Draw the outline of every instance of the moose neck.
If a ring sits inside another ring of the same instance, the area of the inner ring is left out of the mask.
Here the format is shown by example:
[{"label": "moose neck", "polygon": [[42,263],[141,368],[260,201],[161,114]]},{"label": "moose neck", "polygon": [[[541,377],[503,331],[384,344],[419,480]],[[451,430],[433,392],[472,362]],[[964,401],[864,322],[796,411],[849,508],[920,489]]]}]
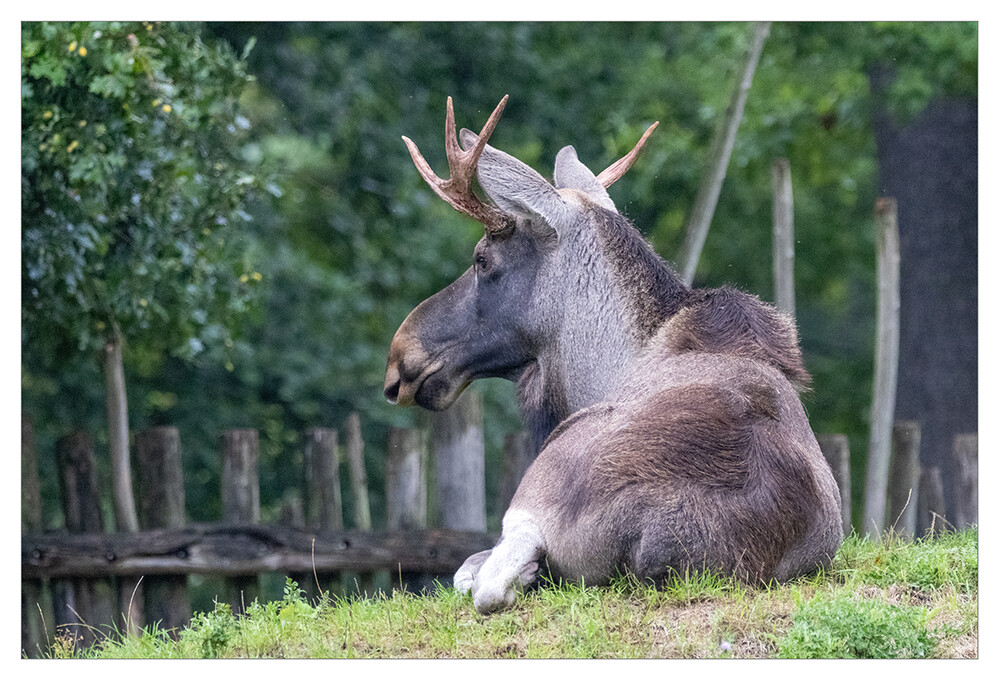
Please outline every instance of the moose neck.
[{"label": "moose neck", "polygon": [[558,423],[577,411],[602,401],[617,387],[626,370],[644,351],[656,331],[681,308],[691,292],[626,219],[615,212],[593,206],[581,227],[564,236],[553,272],[548,291],[561,299],[549,301],[563,310],[555,331],[538,353],[537,365],[526,370],[520,381],[521,412],[538,448]]}]

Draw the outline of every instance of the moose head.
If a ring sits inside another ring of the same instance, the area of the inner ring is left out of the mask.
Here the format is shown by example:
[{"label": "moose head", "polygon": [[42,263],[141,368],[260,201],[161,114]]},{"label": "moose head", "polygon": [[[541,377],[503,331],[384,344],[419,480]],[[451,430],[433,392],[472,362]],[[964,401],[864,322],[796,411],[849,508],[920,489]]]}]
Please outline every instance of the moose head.
[{"label": "moose head", "polygon": [[[469,383],[479,378],[498,377],[521,381],[521,405],[539,441],[564,417],[599,398],[615,385],[616,376],[645,339],[633,326],[655,324],[656,318],[637,318],[650,310],[614,294],[616,272],[610,266],[586,267],[580,249],[594,250],[593,212],[597,208],[620,219],[606,189],[630,168],[658,123],[651,125],[631,152],[596,176],[578,160],[574,147],[567,146],[556,156],[554,186],[526,164],[486,144],[506,104],[505,96],[478,135],[463,128],[459,147],[451,97],[447,101],[445,139],[450,178],[442,181],[431,169],[412,140],[404,138],[418,170],[432,189],[453,207],[483,224],[485,233],[472,252],[472,266],[453,283],[419,305],[403,322],[391,343],[384,393],[391,402],[434,410],[446,409]],[[657,298],[672,297],[672,307],[688,292],[679,279],[660,277]],[[472,179],[477,167],[479,183],[493,204],[482,202],[472,190]],[[637,253],[622,252],[620,256],[658,259],[642,242]],[[585,356],[572,348],[581,341],[589,342]],[[571,350],[579,362],[564,355]]]},{"label": "moose head", "polygon": [[[447,102],[445,139],[450,178],[437,178],[412,141],[404,138],[420,174],[443,200],[483,224],[486,232],[473,251],[471,267],[454,282],[416,307],[397,330],[389,351],[384,393],[393,403],[445,410],[471,381],[489,376],[517,380],[519,407],[539,456],[527,471],[503,519],[503,536],[496,548],[471,556],[455,575],[455,587],[473,592],[476,609],[484,613],[513,603],[517,590],[533,582],[541,564],[558,576],[597,585],[623,569],[653,580],[690,569],[714,569],[753,581],[790,578],[828,563],[842,539],[839,492],[807,421],[797,392],[808,383],[792,319],[755,297],[733,289],[691,290],[615,208],[606,189],[629,169],[656,125],[651,126],[631,152],[596,176],[569,145],[556,154],[553,184],[519,160],[486,144],[507,101],[505,96],[478,135],[463,129],[458,142],[451,99]],[[475,174],[491,203],[480,200],[471,189]]]}]

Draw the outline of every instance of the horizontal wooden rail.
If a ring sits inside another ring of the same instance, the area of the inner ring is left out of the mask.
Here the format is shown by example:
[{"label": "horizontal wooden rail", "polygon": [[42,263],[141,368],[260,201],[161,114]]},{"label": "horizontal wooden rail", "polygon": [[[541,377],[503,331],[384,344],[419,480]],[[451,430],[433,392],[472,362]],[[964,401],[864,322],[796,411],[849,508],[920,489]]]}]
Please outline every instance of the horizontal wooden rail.
[{"label": "horizontal wooden rail", "polygon": [[162,529],[120,534],[38,534],[22,536],[22,579],[65,578],[98,578],[112,576],[186,574],[244,575],[275,571],[298,572],[332,572],[346,570],[361,572],[384,570],[450,575],[472,554],[493,547],[497,537],[484,533],[437,529],[387,532],[315,531],[280,525],[213,524],[192,525],[181,529]]}]

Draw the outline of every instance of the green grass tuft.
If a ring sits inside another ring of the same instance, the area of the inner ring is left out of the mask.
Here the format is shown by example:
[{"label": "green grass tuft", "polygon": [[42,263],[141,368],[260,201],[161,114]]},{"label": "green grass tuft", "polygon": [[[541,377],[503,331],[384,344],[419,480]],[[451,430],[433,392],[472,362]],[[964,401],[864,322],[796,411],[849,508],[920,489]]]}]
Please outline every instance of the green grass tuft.
[{"label": "green grass tuft", "polygon": [[779,658],[852,658],[875,659],[904,658],[926,658],[932,653],[935,643],[927,628],[928,611],[920,607],[892,604],[876,599],[865,599],[847,591],[841,591],[830,594],[821,594],[799,607],[792,628],[779,643]]}]

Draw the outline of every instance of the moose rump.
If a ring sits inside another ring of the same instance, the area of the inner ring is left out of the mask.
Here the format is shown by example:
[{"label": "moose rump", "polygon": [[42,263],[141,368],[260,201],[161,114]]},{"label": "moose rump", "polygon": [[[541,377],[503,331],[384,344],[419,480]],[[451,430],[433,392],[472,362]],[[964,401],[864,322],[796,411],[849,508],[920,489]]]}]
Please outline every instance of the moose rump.
[{"label": "moose rump", "polygon": [[[670,574],[705,569],[731,574],[748,581],[784,580],[815,566],[784,559],[803,538],[819,500],[805,452],[781,422],[781,410],[793,406],[769,383],[791,385],[770,368],[732,359],[715,381],[671,385],[640,401],[607,402],[580,411],[557,428],[528,472],[511,504],[511,511],[534,517],[545,543],[545,560],[553,575],[599,585],[624,568],[642,578],[660,579]],[[689,363],[704,381],[703,357],[691,356]],[[732,373],[742,374],[742,381],[732,381]]]}]

